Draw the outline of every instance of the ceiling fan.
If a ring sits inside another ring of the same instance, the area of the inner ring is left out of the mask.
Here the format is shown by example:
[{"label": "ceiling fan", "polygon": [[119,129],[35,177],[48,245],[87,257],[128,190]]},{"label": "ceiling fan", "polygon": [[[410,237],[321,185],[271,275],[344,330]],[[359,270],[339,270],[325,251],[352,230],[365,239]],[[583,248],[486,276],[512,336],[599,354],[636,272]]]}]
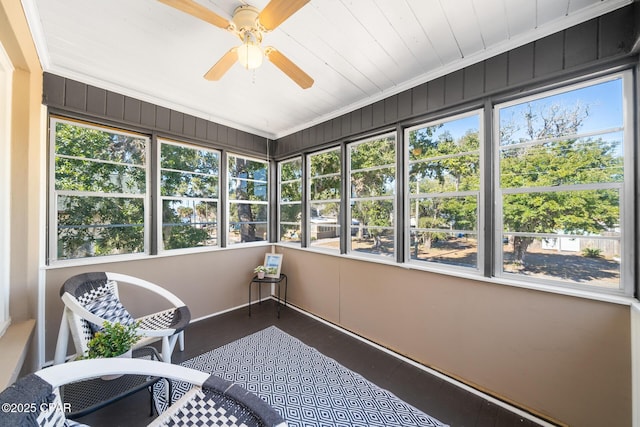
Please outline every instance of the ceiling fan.
[{"label": "ceiling fan", "polygon": [[242,5],[236,8],[230,21],[222,17],[193,0],[158,0],[161,2],[220,28],[230,31],[238,36],[243,44],[232,48],[203,76],[209,80],[219,80],[237,60],[245,69],[255,69],[261,65],[264,57],[268,58],[271,62],[303,89],[313,86],[314,80],[307,74],[278,50],[270,46],[262,48],[261,45],[264,34],[275,29],[283,22],[306,4],[310,0],[271,0],[262,11],[250,5]]}]

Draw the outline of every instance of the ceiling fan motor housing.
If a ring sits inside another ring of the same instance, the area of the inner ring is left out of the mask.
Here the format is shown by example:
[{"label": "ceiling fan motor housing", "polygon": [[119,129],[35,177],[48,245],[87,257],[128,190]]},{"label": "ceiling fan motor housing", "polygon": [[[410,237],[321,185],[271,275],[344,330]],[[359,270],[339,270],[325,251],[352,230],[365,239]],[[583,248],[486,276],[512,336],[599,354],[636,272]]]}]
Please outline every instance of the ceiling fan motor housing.
[{"label": "ceiling fan motor housing", "polygon": [[247,31],[260,31],[259,26],[259,22],[258,18],[260,11],[256,8],[252,6],[248,5],[242,5],[237,8],[234,12],[232,20],[236,31],[240,32]]}]

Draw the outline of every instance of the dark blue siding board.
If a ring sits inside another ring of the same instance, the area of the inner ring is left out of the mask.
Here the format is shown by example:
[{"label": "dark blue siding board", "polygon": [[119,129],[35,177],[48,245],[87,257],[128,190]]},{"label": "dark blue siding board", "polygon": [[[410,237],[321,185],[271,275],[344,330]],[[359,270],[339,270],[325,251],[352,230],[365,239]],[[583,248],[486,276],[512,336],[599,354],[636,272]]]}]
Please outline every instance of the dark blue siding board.
[{"label": "dark blue siding board", "polygon": [[625,8],[619,9],[609,14],[605,15],[599,19],[599,30],[598,37],[599,43],[598,47],[599,57],[601,58],[613,56],[630,52],[635,41],[635,22],[640,22],[640,7],[636,7],[637,13],[631,13]]},{"label": "dark blue siding board", "polygon": [[341,128],[340,134],[343,135],[347,135],[351,134],[351,130],[352,126],[351,127],[352,118],[351,114],[347,114],[341,117],[340,130]]},{"label": "dark blue siding board", "polygon": [[107,94],[107,102],[106,115],[110,118],[120,120],[124,120],[124,101],[125,97],[123,95],[108,91]]},{"label": "dark blue siding board", "polygon": [[323,141],[328,141],[333,140],[333,132],[332,121],[328,121],[323,123]]},{"label": "dark blue siding board", "polygon": [[341,132],[342,126],[342,119],[343,118],[339,117],[331,120],[332,124],[332,138],[335,139],[339,138],[342,134]]},{"label": "dark blue siding board", "polygon": [[169,130],[170,126],[171,110],[167,109],[168,108],[158,106],[156,109],[156,127],[161,130]]},{"label": "dark blue siding board", "polygon": [[227,129],[227,144],[236,147],[238,146],[238,133],[239,131],[234,128],[230,127],[226,127]]},{"label": "dark blue siding board", "polygon": [[188,115],[184,115],[183,127],[183,131],[184,135],[192,137],[195,137],[196,133],[196,119],[194,116]]},{"label": "dark blue siding board", "polygon": [[485,65],[485,93],[491,93],[497,90],[504,89],[507,85],[507,70],[508,58],[506,52],[495,57],[486,60]]},{"label": "dark blue siding board", "polygon": [[[241,147],[244,151],[264,156],[266,152],[265,138],[246,132],[234,129],[200,118],[133,98],[48,73],[43,73],[43,87],[42,102],[49,107],[56,108],[64,115],[65,111],[72,117],[79,112],[84,113],[84,119],[91,121],[91,116],[99,122],[105,119],[117,126],[148,134],[159,132],[161,137],[164,133],[170,133],[170,137],[178,140],[182,137],[186,140],[194,138],[214,148],[226,148]],[[219,147],[227,145],[233,147]]]},{"label": "dark blue siding board", "polygon": [[195,137],[203,140],[207,139],[207,121],[201,118],[196,118],[195,125]]},{"label": "dark blue siding board", "polygon": [[361,132],[363,130],[362,125],[362,111],[361,109],[357,109],[350,113],[350,132],[353,133]]},{"label": "dark blue siding board", "polygon": [[463,71],[464,76],[463,81],[463,97],[467,100],[475,99],[481,97],[484,93],[485,71],[485,63],[484,61],[465,68]]},{"label": "dark blue siding board", "polygon": [[398,120],[398,96],[394,95],[384,100],[384,123],[392,123]]},{"label": "dark blue siding board", "polygon": [[155,128],[156,124],[156,105],[146,102],[141,102],[141,112],[140,123],[144,126]]},{"label": "dark blue siding board", "polygon": [[206,137],[208,141],[219,142],[218,133],[218,131],[219,125],[213,122],[207,122],[207,129],[206,131],[207,135]]},{"label": "dark blue siding board", "polygon": [[242,149],[247,149],[251,147],[252,146],[252,142],[248,137],[247,133],[242,131],[237,131],[236,129],[235,138],[235,146]]},{"label": "dark blue siding board", "polygon": [[428,111],[437,110],[445,105],[444,91],[445,93],[445,81],[444,77],[440,77],[428,83],[428,90],[427,105]]},{"label": "dark blue siding board", "polygon": [[140,124],[141,120],[141,102],[135,98],[125,97],[124,108],[124,121],[131,123]]},{"label": "dark blue siding board", "polygon": [[318,139],[318,127],[316,126],[312,126],[309,130],[309,142],[311,146],[318,144],[319,140]]},{"label": "dark blue siding board", "polygon": [[302,145],[305,147],[310,146],[312,145],[311,136],[310,130],[307,128],[302,131]]},{"label": "dark blue siding board", "polygon": [[463,89],[464,75],[463,70],[459,70],[445,76],[445,105],[452,105],[458,103],[463,100],[463,96],[464,92]]},{"label": "dark blue siding board", "polygon": [[102,117],[106,116],[106,102],[107,94],[105,90],[91,86],[87,86],[87,94],[86,111],[92,114]]},{"label": "dark blue siding board", "polygon": [[362,129],[370,129],[373,125],[373,109],[372,105],[368,105],[366,106],[361,108],[361,123]]},{"label": "dark blue siding board", "polygon": [[373,127],[377,127],[381,126],[385,124],[385,113],[384,100],[375,102],[372,106],[372,123]]},{"label": "dark blue siding board", "polygon": [[508,84],[511,86],[529,81],[533,78],[534,46],[533,42],[512,50],[508,53]]},{"label": "dark blue siding board", "polygon": [[412,115],[420,115],[425,114],[428,110],[428,84],[424,83],[412,89]]},{"label": "dark blue siding board", "polygon": [[170,115],[170,131],[174,133],[182,133],[183,131],[184,114],[180,112],[173,110],[171,110]]},{"label": "dark blue siding board", "polygon": [[398,119],[404,119],[410,117],[412,114],[412,90],[407,90],[398,94]]},{"label": "dark blue siding board", "polygon": [[551,74],[562,71],[564,64],[564,32],[560,32],[549,36],[539,40],[534,43],[534,77],[538,77]]},{"label": "dark blue siding board", "polygon": [[586,64],[595,60],[598,56],[597,25],[597,20],[591,20],[566,30],[565,47],[565,66],[568,68]]},{"label": "dark blue siding board", "polygon": [[48,73],[44,73],[43,78],[43,102],[47,105],[61,106],[64,105],[65,87],[65,79],[59,76]]},{"label": "dark blue siding board", "polygon": [[228,127],[224,125],[218,125],[217,134],[217,141],[224,144],[228,144],[229,141],[228,136]]},{"label": "dark blue siding board", "polygon": [[65,96],[65,106],[74,110],[78,110],[83,111],[86,109],[86,85],[72,80],[66,79]]}]

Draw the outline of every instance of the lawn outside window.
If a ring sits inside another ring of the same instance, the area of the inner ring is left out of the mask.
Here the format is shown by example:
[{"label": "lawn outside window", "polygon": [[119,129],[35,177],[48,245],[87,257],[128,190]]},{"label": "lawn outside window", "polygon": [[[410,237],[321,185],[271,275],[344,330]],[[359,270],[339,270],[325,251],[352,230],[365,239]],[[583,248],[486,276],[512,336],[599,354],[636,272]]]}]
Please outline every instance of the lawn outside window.
[{"label": "lawn outside window", "polygon": [[219,191],[219,171],[220,153],[217,151],[159,139],[160,147],[160,215],[162,222],[160,241],[163,250],[172,250],[203,247],[213,247],[218,245]]},{"label": "lawn outside window", "polygon": [[149,139],[143,135],[51,117],[51,139],[53,146],[51,160],[50,237],[49,260],[54,261],[117,255],[146,253],[148,226],[146,222],[148,206],[149,183],[147,169]]},{"label": "lawn outside window", "polygon": [[604,78],[496,106],[496,135],[495,140],[497,241],[496,274],[502,277],[619,294],[632,295],[632,290],[633,212],[633,139],[628,119],[631,115],[629,101],[631,80],[630,73],[621,73]]},{"label": "lawn outside window", "polygon": [[428,265],[437,265],[441,268],[465,268],[477,273],[482,264],[484,242],[479,235],[483,198],[481,178],[482,174],[482,112],[477,111],[406,129],[407,145],[406,151],[408,200],[406,218],[410,230],[406,240],[406,258],[409,263]]},{"label": "lawn outside window", "polygon": [[269,181],[268,176],[268,161],[261,160],[230,154],[228,158],[227,219],[228,225],[227,230],[227,246],[236,244],[265,241],[269,241],[268,230],[268,205],[269,201],[268,192]]},{"label": "lawn outside window", "polygon": [[348,245],[348,252],[372,256],[389,258],[394,259],[396,251],[395,226],[396,164],[396,140],[395,133],[391,133],[352,143],[348,145],[348,155],[350,195],[349,199],[348,222],[357,230],[356,234],[351,233]]},{"label": "lawn outside window", "polygon": [[302,237],[301,225],[302,213],[302,157],[297,157],[293,159],[281,162],[278,165],[279,197],[279,214],[278,218],[279,230],[279,242],[292,244],[296,243],[300,244]]},{"label": "lawn outside window", "polygon": [[[308,155],[308,194],[309,204],[308,225],[311,247],[324,249],[336,252],[340,252],[340,237],[341,229],[340,224],[341,188],[342,184],[341,167],[341,148],[337,147]],[[354,219],[350,228],[350,233],[357,234],[359,230],[359,222]]]}]

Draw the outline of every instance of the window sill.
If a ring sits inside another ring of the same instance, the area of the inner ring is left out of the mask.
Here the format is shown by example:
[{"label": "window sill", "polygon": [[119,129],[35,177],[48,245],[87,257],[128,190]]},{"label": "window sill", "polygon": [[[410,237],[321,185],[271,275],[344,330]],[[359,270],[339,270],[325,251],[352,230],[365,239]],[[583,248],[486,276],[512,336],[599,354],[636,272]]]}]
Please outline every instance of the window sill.
[{"label": "window sill", "polygon": [[34,328],[35,324],[35,320],[31,319],[13,324],[9,326],[5,333],[0,339],[0,348],[2,348],[2,352],[0,352],[0,390],[4,389],[8,386],[15,382],[18,377],[25,359]]},{"label": "window sill", "polygon": [[412,263],[400,263],[382,258],[378,259],[373,256],[355,256],[352,254],[341,254],[335,251],[331,252],[324,250],[309,248],[304,248],[278,243],[275,246],[292,249],[317,253],[331,256],[347,258],[361,261],[387,265],[410,270],[415,270],[445,275],[487,283],[495,285],[503,285],[539,291],[580,298],[629,306],[638,300],[632,296],[617,295],[600,292],[554,286],[545,284],[521,281],[499,277],[485,277],[479,274],[475,274],[462,272],[455,272],[451,270],[434,268],[433,266],[423,266]]}]

